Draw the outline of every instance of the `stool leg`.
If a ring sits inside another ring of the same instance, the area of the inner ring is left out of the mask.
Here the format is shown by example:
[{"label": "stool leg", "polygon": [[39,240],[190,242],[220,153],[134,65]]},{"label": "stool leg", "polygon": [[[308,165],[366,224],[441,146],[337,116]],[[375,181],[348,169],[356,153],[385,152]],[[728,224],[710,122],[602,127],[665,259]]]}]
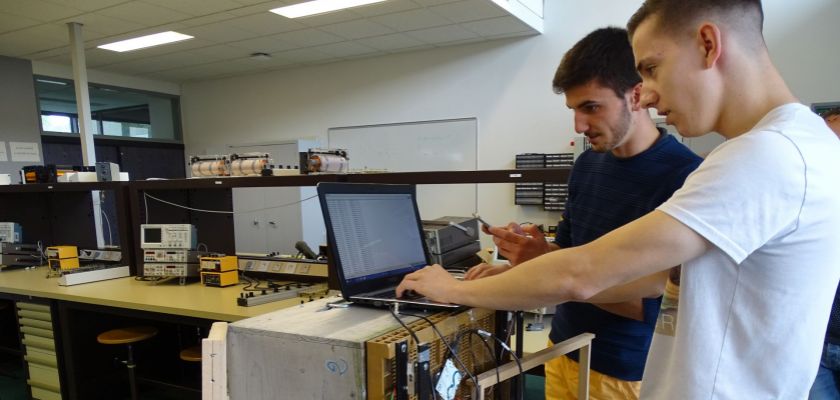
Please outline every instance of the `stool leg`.
[{"label": "stool leg", "polygon": [[133,355],[132,345],[128,343],[128,357],[126,365],[128,370],[130,390],[132,400],[137,400],[138,396],[137,397],[136,379],[134,370],[136,365],[135,366]]}]

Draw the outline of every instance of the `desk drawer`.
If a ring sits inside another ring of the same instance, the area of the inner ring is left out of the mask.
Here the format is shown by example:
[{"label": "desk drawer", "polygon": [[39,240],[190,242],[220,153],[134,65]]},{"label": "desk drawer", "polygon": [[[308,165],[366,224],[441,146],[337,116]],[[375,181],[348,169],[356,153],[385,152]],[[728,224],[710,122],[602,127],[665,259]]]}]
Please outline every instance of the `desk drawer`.
[{"label": "desk drawer", "polygon": [[21,310],[35,311],[37,312],[50,313],[50,306],[48,305],[31,303],[21,302],[17,302],[17,308]]},{"label": "desk drawer", "polygon": [[31,387],[32,393],[32,398],[40,400],[61,400],[61,395],[55,391],[43,389],[38,387],[33,386]]},{"label": "desk drawer", "polygon": [[37,364],[29,363],[28,365],[30,386],[35,386],[43,388],[52,388],[57,389],[60,387],[58,370],[56,368],[38,365]]},{"label": "desk drawer", "polygon": [[43,338],[54,339],[53,331],[50,329],[45,329],[34,327],[23,325],[21,325],[20,331],[26,335],[37,336]]},{"label": "desk drawer", "polygon": [[57,360],[54,354],[52,354],[34,351],[31,351],[23,357],[28,364],[35,364],[46,367],[57,368]]},{"label": "desk drawer", "polygon": [[55,353],[55,344],[53,339],[43,338],[36,336],[28,336],[28,335],[23,338],[22,342],[27,347],[27,351],[31,348],[42,349],[51,352]]},{"label": "desk drawer", "polygon": [[44,329],[51,330],[53,329],[51,321],[38,320],[24,317],[19,317],[19,324],[22,326],[26,326]]},{"label": "desk drawer", "polygon": [[30,347],[25,349],[27,355],[33,355],[40,358],[45,358],[45,357],[53,359],[57,359],[56,352],[44,349],[39,349],[34,347]]},{"label": "desk drawer", "polygon": [[[32,319],[42,321],[51,322],[51,315],[49,311],[45,312],[41,311],[36,311],[23,309],[19,309],[18,314],[21,319]],[[18,303],[19,306],[22,303]]]}]

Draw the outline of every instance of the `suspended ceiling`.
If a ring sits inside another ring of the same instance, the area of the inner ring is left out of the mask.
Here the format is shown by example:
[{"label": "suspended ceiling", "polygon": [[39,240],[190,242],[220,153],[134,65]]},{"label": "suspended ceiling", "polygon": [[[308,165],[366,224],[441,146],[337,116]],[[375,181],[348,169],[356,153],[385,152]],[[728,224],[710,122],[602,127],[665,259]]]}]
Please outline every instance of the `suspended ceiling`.
[{"label": "suspended ceiling", "polygon": [[[135,76],[177,82],[209,79],[403,52],[528,35],[537,35],[538,31],[489,0],[396,0],[310,17],[290,19],[267,12],[273,8],[303,2],[296,0],[0,0],[0,55],[70,65],[67,22],[82,22],[87,68]],[[119,53],[95,48],[101,44],[168,30],[172,30],[194,36],[191,40],[131,52]],[[249,56],[257,52],[268,53],[271,57],[262,61]]]}]

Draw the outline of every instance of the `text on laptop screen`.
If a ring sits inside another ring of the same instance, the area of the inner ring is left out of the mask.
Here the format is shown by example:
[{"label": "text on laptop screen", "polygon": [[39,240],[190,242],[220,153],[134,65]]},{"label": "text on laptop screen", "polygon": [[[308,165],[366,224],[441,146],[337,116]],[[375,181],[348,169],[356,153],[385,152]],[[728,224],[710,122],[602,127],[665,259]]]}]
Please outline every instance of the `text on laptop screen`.
[{"label": "text on laptop screen", "polygon": [[348,283],[406,273],[421,268],[427,264],[411,194],[327,194],[325,198],[344,276]]}]

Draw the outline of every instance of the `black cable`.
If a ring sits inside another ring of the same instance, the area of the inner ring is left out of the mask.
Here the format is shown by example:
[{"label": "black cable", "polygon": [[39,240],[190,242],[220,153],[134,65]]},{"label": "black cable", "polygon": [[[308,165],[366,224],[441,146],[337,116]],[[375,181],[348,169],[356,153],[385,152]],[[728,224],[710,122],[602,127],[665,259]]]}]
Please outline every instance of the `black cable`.
[{"label": "black cable", "polygon": [[455,340],[460,340],[460,336],[464,333],[470,333],[475,335],[479,337],[484,345],[487,351],[491,356],[496,367],[495,367],[497,379],[497,384],[501,382],[500,377],[500,373],[499,369],[500,367],[500,363],[494,352],[485,338],[480,334],[478,329],[469,329],[458,334]]},{"label": "black cable", "polygon": [[504,350],[511,354],[517,364],[519,371],[519,377],[518,381],[519,391],[520,397],[522,397],[524,392],[524,381],[523,376],[524,372],[522,366],[521,361],[517,355],[511,349],[506,342],[493,335],[488,332],[479,329],[477,330],[478,334],[483,336],[490,337],[497,341]]},{"label": "black cable", "polygon": [[[397,303],[393,303],[394,308],[388,306],[388,309],[391,314],[400,324],[404,329],[410,333],[415,342],[415,347],[417,347],[420,343],[419,339],[414,331],[407,326],[399,317],[394,309],[398,306]],[[433,400],[436,398],[435,392],[435,388],[433,384],[431,388]],[[431,376],[428,378],[431,379]],[[418,354],[419,357],[419,351]]]},{"label": "black cable", "polygon": [[[464,371],[471,379],[474,383],[475,387],[478,387],[478,379],[473,375],[462,361],[452,346],[447,342],[445,338],[435,325],[435,323],[428,318],[422,315],[406,313],[402,312],[403,315],[421,318],[429,324],[449,351],[449,352],[458,363]],[[440,374],[434,382],[433,388],[437,388],[436,387],[440,378]],[[446,355],[441,363],[441,369],[445,364],[447,358]]]},{"label": "black cable", "polygon": [[162,280],[165,277],[157,276],[136,276],[134,277],[136,281],[143,281],[154,282]]},{"label": "black cable", "polygon": [[404,329],[410,333],[415,342],[415,346],[416,346],[420,343],[419,339],[414,331],[407,326],[399,317],[396,313],[393,308],[389,307],[388,308],[388,309],[393,317],[400,323]]}]

